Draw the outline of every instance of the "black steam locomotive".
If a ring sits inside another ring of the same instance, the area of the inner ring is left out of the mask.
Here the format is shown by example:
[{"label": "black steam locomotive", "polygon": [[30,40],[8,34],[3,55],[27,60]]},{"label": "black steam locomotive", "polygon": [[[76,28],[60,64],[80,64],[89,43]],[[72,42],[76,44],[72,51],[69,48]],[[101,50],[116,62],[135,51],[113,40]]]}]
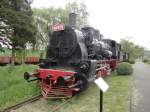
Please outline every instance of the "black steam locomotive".
[{"label": "black steam locomotive", "polygon": [[[72,13],[70,14],[70,18],[69,25],[67,26],[63,26],[63,24],[58,24],[53,27],[53,32],[50,36],[50,43],[48,47],[47,54],[47,59],[42,60],[39,66],[39,70],[38,68],[35,73],[31,75],[27,72],[24,74],[24,78],[29,81],[39,80],[39,83],[41,87],[41,91],[44,97],[46,98],[50,97],[51,98],[57,98],[72,97],[74,94],[84,90],[88,87],[90,81],[92,81],[96,78],[100,77],[105,76],[109,73],[111,69],[115,69],[117,63],[120,58],[121,50],[121,45],[117,43],[113,40],[107,39],[103,39],[102,36],[99,31],[91,27],[85,27],[81,29],[77,29],[75,22],[76,14]],[[29,80],[30,76],[35,77],[35,79]]]}]

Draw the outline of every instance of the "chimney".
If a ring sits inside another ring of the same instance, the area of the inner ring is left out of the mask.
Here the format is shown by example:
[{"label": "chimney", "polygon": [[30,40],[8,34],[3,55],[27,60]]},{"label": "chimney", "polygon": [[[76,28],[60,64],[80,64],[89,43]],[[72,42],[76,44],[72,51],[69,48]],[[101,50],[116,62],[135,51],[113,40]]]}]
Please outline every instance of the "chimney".
[{"label": "chimney", "polygon": [[69,16],[69,26],[74,27],[76,27],[76,13],[70,13]]}]

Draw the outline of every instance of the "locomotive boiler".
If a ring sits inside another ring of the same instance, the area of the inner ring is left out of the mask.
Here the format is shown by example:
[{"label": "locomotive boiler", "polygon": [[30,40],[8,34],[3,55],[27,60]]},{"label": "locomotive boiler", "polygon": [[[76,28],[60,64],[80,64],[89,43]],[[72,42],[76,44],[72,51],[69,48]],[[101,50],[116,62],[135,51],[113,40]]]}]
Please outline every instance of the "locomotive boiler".
[{"label": "locomotive boiler", "polygon": [[[49,44],[47,51],[47,58],[42,60],[40,64],[38,69],[36,69],[35,73],[31,74],[27,72],[24,73],[24,78],[29,81],[33,81],[38,80],[41,88],[41,92],[44,97],[47,98],[62,98],[71,97],[75,94],[84,90],[88,88],[89,82],[93,81],[94,79],[99,77],[106,76],[110,71],[110,70],[115,68],[117,63],[117,56],[120,49],[119,49],[118,45],[115,41],[103,39],[99,31],[91,27],[85,27],[79,30],[76,26],[76,14],[72,13],[70,15],[69,25],[64,26],[63,24],[58,24],[53,27],[53,31],[50,35],[50,39]],[[32,79],[29,78],[32,77]]]}]

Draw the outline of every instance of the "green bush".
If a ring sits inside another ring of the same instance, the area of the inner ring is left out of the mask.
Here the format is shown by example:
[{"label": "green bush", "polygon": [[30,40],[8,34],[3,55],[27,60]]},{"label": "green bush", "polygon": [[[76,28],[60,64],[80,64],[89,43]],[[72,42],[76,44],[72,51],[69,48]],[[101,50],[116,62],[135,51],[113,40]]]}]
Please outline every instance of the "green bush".
[{"label": "green bush", "polygon": [[121,62],[123,63],[119,63],[117,66],[116,70],[118,75],[129,75],[133,73],[133,69],[131,64],[126,62]]},{"label": "green bush", "polygon": [[129,62],[129,59],[125,59],[125,60],[122,61],[124,62]]},{"label": "green bush", "polygon": [[131,64],[135,64],[135,60],[131,60],[133,59],[129,60],[130,65]]},{"label": "green bush", "polygon": [[149,59],[144,59],[143,61],[144,63],[148,63],[149,61]]},{"label": "green bush", "polygon": [[127,59],[122,62],[127,62],[131,64],[135,64],[135,60],[131,59]]}]

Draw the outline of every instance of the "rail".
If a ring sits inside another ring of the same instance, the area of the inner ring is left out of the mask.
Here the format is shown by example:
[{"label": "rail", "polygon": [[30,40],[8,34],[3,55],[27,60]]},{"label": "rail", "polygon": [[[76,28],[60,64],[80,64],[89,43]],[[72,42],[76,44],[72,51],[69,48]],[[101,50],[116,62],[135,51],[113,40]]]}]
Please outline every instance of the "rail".
[{"label": "rail", "polygon": [[9,112],[13,110],[15,110],[25,105],[36,101],[40,99],[41,97],[42,99],[42,95],[38,95],[38,96],[33,97],[22,102],[18,103],[14,105],[4,109],[2,112]]}]

